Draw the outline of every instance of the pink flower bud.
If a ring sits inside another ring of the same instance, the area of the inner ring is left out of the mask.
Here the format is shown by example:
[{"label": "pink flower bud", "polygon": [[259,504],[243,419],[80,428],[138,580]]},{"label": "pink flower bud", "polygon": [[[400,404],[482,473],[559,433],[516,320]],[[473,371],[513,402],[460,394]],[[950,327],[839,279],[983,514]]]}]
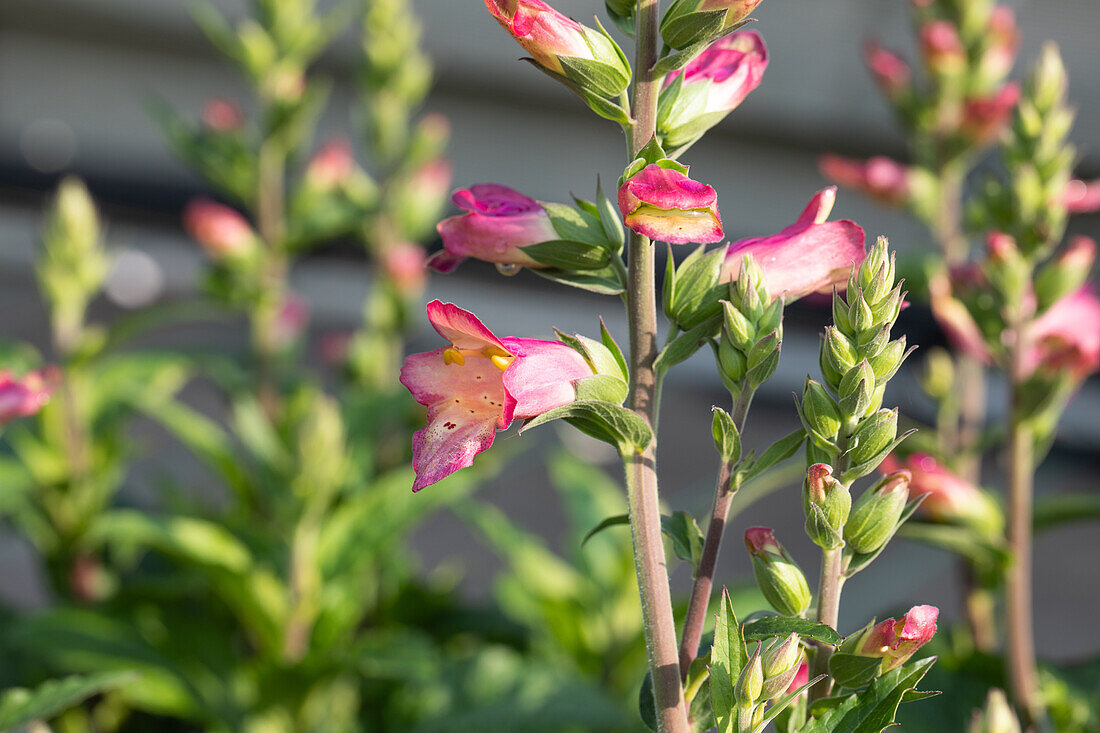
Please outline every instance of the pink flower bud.
[{"label": "pink flower bud", "polygon": [[21,380],[4,371],[0,371],[0,426],[15,419],[35,414],[47,403],[54,388],[53,382],[56,381],[56,373],[52,369],[44,371],[34,371],[27,373]]},{"label": "pink flower bud", "polygon": [[285,298],[276,316],[273,336],[274,346],[279,349],[286,349],[293,345],[302,335],[309,320],[309,310],[308,303],[299,295],[290,292]]},{"label": "pink flower bud", "polygon": [[1062,201],[1070,214],[1092,213],[1100,210],[1100,178],[1089,183],[1079,179],[1073,179],[1068,182],[1063,193]]},{"label": "pink flower bud", "polygon": [[729,245],[721,274],[723,283],[737,278],[745,254],[751,254],[765,276],[769,298],[784,297],[789,302],[814,292],[829,292],[835,287],[844,288],[853,267],[858,266],[865,258],[865,242],[863,229],[850,220],[827,221],[836,197],[836,187],[829,187],[815,194],[796,222],[774,235],[741,240]]},{"label": "pink flower bud", "polygon": [[[683,68],[668,75],[664,84],[666,88],[682,75],[684,89],[693,89],[693,85],[707,85],[701,100],[692,93],[694,101],[689,111],[696,117],[717,112],[729,112],[736,108],[760,83],[768,62],[767,50],[762,37],[754,31],[741,31],[722,38],[715,42]],[[676,123],[669,123],[669,127],[675,127]]]},{"label": "pink flower bud", "polygon": [[961,126],[961,131],[977,144],[985,144],[995,139],[1005,127],[1020,98],[1021,92],[1019,85],[1014,82],[1006,85],[992,95],[981,97],[972,97],[965,102]]},{"label": "pink flower bud", "polygon": [[412,297],[420,294],[425,287],[427,275],[427,259],[423,248],[416,244],[405,242],[389,248],[383,253],[381,263],[383,271],[399,292],[406,296]]},{"label": "pink flower bud", "polygon": [[328,191],[334,189],[343,183],[353,173],[355,162],[350,141],[345,138],[336,138],[326,143],[311,159],[306,170],[305,177],[308,184],[322,191]]},{"label": "pink flower bud", "polygon": [[216,132],[225,133],[236,131],[241,127],[244,121],[243,115],[239,107],[232,101],[222,98],[211,98],[204,105],[201,116],[204,124],[210,129]]},{"label": "pink flower bud", "polygon": [[427,162],[412,175],[408,185],[408,189],[412,197],[416,200],[427,202],[426,206],[441,200],[451,186],[452,178],[452,167],[447,159],[440,157]]},{"label": "pink flower bud", "polygon": [[864,54],[865,62],[875,81],[883,92],[891,99],[897,98],[909,89],[912,75],[910,67],[900,56],[886,49],[873,41],[868,41],[865,46]]},{"label": "pink flower bud", "polygon": [[836,481],[832,474],[832,467],[826,464],[819,463],[810,466],[807,472],[806,487],[809,501],[819,505],[824,503],[828,490]]},{"label": "pink flower bud", "polygon": [[711,186],[693,180],[678,170],[650,164],[624,182],[619,190],[618,202],[625,224],[637,233],[673,244],[719,242],[723,234],[716,193]]},{"label": "pink flower bud", "polygon": [[804,685],[809,681],[809,667],[807,661],[802,661],[795,675],[787,689],[785,694],[791,694]]},{"label": "pink flower bud", "polygon": [[524,246],[560,239],[546,212],[540,203],[510,188],[496,184],[479,184],[456,192],[452,198],[453,202],[468,213],[446,219],[437,225],[437,230],[442,238],[444,249],[429,260],[429,266],[439,272],[451,272],[463,259],[470,257],[488,262],[537,268],[543,266],[521,252]]},{"label": "pink flower bud", "polygon": [[1005,264],[1015,261],[1019,256],[1019,252],[1014,238],[1007,234],[998,231],[988,232],[986,243],[987,255],[990,262],[994,264]]},{"label": "pink flower bud", "polygon": [[753,527],[746,530],[745,535],[745,545],[750,554],[755,555],[759,555],[770,553],[781,556],[782,548],[775,537],[772,529],[764,527]]},{"label": "pink flower bud", "polygon": [[999,5],[992,9],[987,33],[988,45],[980,61],[981,68],[987,79],[998,81],[1004,78],[1011,70],[1016,58],[1020,41],[1020,33],[1016,23],[1014,12],[1009,6]]},{"label": "pink flower bud", "polygon": [[914,606],[909,612],[896,620],[891,618],[879,623],[866,632],[858,651],[859,656],[883,658],[881,673],[885,673],[902,665],[922,646],[933,638],[937,628],[938,608],[928,605]]},{"label": "pink flower bud", "polygon": [[934,73],[947,75],[957,73],[965,67],[966,59],[965,50],[959,37],[957,28],[951,22],[944,20],[934,20],[924,24],[920,30],[921,49],[927,65]]},{"label": "pink flower bud", "polygon": [[183,225],[190,236],[195,239],[212,258],[238,257],[246,255],[253,251],[256,245],[256,236],[246,219],[234,209],[204,198],[200,198],[191,201],[186,207],[183,214]]},{"label": "pink flower bud", "polygon": [[909,194],[910,185],[908,167],[884,156],[877,156],[865,161],[861,161],[831,154],[827,154],[820,159],[819,166],[823,175],[840,185],[857,189],[886,204],[895,205],[904,204]]}]

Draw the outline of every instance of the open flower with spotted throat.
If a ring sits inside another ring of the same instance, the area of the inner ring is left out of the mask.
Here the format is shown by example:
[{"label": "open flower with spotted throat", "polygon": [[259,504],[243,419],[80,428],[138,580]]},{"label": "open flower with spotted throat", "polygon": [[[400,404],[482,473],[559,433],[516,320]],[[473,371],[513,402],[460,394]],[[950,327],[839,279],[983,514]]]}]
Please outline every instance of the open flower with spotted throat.
[{"label": "open flower with spotted throat", "polygon": [[473,314],[454,305],[436,300],[427,305],[428,318],[437,332],[451,345],[407,357],[399,380],[427,410],[427,425],[413,436],[413,467],[416,474],[413,490],[418,491],[472,464],[474,457],[492,445],[496,431],[507,429],[513,420],[530,418],[574,401],[576,397],[575,381],[593,375],[593,369],[581,354],[563,343],[525,338],[498,338]]}]

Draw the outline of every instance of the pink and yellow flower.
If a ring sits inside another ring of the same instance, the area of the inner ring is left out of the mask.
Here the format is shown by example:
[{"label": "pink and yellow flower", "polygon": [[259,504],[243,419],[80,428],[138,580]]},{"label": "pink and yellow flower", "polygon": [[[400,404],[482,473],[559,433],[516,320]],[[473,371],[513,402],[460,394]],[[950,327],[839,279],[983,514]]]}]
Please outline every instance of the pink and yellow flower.
[{"label": "pink and yellow flower", "polygon": [[861,656],[882,658],[881,674],[883,674],[904,664],[919,648],[932,639],[937,630],[938,608],[930,605],[920,605],[912,608],[908,613],[897,619],[888,619],[874,626],[865,633],[857,652]]},{"label": "pink and yellow flower", "polygon": [[543,266],[522,252],[524,246],[560,239],[553,226],[548,214],[540,203],[510,188],[496,184],[480,184],[456,192],[452,197],[453,202],[468,213],[446,219],[436,226],[445,247],[429,260],[429,266],[439,272],[451,272],[467,257],[499,264],[520,265],[535,268]]},{"label": "pink and yellow flower", "polygon": [[906,469],[911,475],[910,497],[926,496],[918,511],[938,521],[957,521],[993,531],[999,529],[1003,519],[999,508],[982,490],[953,472],[927,453],[913,453],[903,461],[893,454],[884,459],[878,470],[884,474]]},{"label": "pink and yellow flower", "polygon": [[436,300],[427,305],[427,314],[434,328],[451,345],[428,352],[408,356],[401,371],[400,381],[427,410],[427,425],[413,436],[414,492],[437,482],[460,469],[472,465],[474,457],[492,445],[496,431],[507,429],[513,420],[531,418],[576,399],[575,381],[593,374],[593,370],[578,352],[559,342],[522,338],[497,338],[475,315],[454,305]]},{"label": "pink and yellow flower", "polygon": [[651,163],[622,183],[618,195],[618,204],[626,226],[638,233],[656,240],[675,244],[716,242],[722,238],[723,232],[715,190],[708,185],[691,179],[680,170]]},{"label": "pink and yellow flower", "polygon": [[815,194],[796,222],[774,235],[741,240],[730,245],[723,265],[722,281],[731,281],[738,276],[744,255],[751,254],[765,275],[769,295],[772,299],[781,296],[790,301],[814,292],[828,292],[834,287],[844,287],[853,267],[858,266],[865,258],[865,237],[861,227],[849,220],[826,221],[835,203],[836,186],[821,190]]},{"label": "pink and yellow flower", "polygon": [[904,204],[910,192],[910,172],[908,167],[884,156],[877,156],[864,161],[828,154],[819,159],[819,167],[823,175],[840,185],[857,189],[886,204],[895,205]]},{"label": "pink and yellow flower", "polygon": [[48,371],[31,371],[19,379],[4,371],[0,371],[0,426],[15,419],[35,414],[48,402],[53,389],[53,374]]},{"label": "pink and yellow flower", "polygon": [[204,198],[192,200],[186,207],[183,214],[184,228],[200,245],[209,256],[215,259],[244,256],[253,252],[257,245],[257,237],[248,221],[234,209]]}]

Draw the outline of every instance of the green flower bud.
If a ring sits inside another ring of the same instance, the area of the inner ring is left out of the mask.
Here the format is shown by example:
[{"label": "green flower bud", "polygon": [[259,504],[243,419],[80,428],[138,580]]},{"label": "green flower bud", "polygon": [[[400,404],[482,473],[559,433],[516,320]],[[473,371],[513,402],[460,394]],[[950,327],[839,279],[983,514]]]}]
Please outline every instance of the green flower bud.
[{"label": "green flower bud", "polygon": [[821,384],[807,377],[800,406],[800,415],[807,430],[813,436],[831,442],[836,438],[842,422],[838,407],[830,394]]},{"label": "green flower bud", "polygon": [[863,494],[855,504],[844,529],[844,538],[853,551],[864,554],[876,551],[892,536],[908,499],[908,488],[911,474],[907,471],[899,471],[885,477]]},{"label": "green flower bud", "polygon": [[751,348],[756,338],[756,328],[740,310],[729,301],[721,301],[723,309],[723,322],[724,332],[731,342],[740,349],[747,351]]},{"label": "green flower bud", "polygon": [[669,47],[679,49],[713,38],[716,34],[737,24],[749,15],[762,0],[675,0],[663,16],[659,27],[662,38]]},{"label": "green flower bud", "polygon": [[773,608],[783,615],[792,616],[801,616],[810,605],[811,597],[805,576],[791,557],[775,538],[772,530],[764,527],[752,527],[745,532],[745,543],[751,557],[755,579],[765,598]]},{"label": "green flower bud", "polygon": [[746,369],[747,361],[745,356],[725,338],[722,338],[718,347],[718,356],[719,364],[725,377],[734,382],[740,381],[744,377]]},{"label": "green flower bud", "polygon": [[840,411],[846,416],[862,416],[870,405],[876,385],[875,376],[872,368],[867,360],[863,360],[849,370],[841,380],[838,391]]},{"label": "green flower bud", "polygon": [[853,334],[862,334],[875,326],[875,318],[870,306],[861,289],[857,291],[849,291],[849,319]]},{"label": "green flower bud", "polygon": [[758,646],[743,668],[734,686],[734,696],[738,709],[745,710],[752,708],[760,700],[764,682],[764,675],[760,647]]},{"label": "green flower bud", "polygon": [[851,343],[836,326],[826,327],[825,337],[821,350],[820,363],[823,374],[830,386],[835,387],[839,386],[840,380],[857,362],[855,351]]},{"label": "green flower bud", "polygon": [[881,460],[880,453],[887,449],[897,436],[897,410],[887,410],[883,409],[864,419],[860,422],[853,435],[851,444],[850,461],[853,468],[872,462],[877,466],[877,461]]},{"label": "green flower bud", "polygon": [[762,658],[764,682],[760,696],[765,700],[772,700],[784,694],[797,674],[803,655],[802,649],[797,634],[793,633],[783,640],[776,639],[765,652]]},{"label": "green flower bud", "polygon": [[809,537],[819,546],[829,549],[842,545],[841,534],[848,519],[851,508],[851,496],[847,487],[833,476],[831,467],[825,464],[819,463],[813,465],[808,469],[803,488],[803,507],[807,517],[806,530]]},{"label": "green flower bud", "polygon": [[887,343],[885,347],[875,356],[869,360],[877,385],[885,385],[896,373],[905,359],[907,342],[904,336],[899,339]]},{"label": "green flower bud", "polygon": [[781,343],[776,332],[772,332],[759,340],[748,353],[746,375],[750,383],[755,387],[761,385],[771,377],[777,367],[780,356]]}]

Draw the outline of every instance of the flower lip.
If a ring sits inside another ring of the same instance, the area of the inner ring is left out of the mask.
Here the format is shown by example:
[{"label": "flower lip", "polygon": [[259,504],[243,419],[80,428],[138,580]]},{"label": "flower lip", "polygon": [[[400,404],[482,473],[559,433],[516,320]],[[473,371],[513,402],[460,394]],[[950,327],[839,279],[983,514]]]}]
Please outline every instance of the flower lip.
[{"label": "flower lip", "polygon": [[652,239],[678,244],[693,242],[704,243],[719,241],[722,237],[721,221],[717,206],[717,193],[709,185],[693,180],[679,170],[651,163],[625,181],[620,188],[618,198],[619,207],[627,227]]}]

